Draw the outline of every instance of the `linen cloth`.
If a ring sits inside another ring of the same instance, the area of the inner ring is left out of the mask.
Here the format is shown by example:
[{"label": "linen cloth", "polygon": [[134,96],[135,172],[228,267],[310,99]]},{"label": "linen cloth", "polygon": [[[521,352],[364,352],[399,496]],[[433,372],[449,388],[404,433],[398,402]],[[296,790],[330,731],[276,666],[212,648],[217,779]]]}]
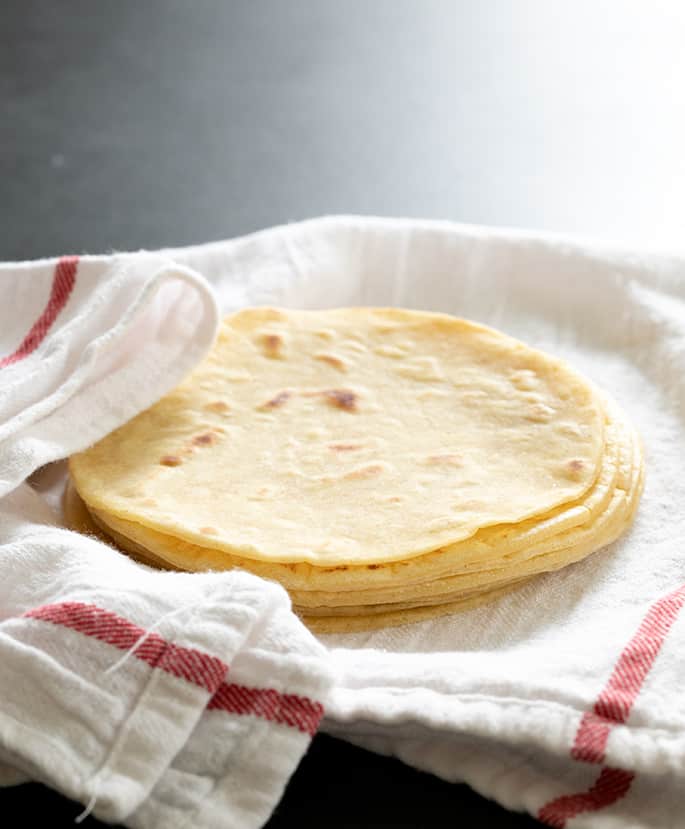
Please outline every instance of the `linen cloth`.
[{"label": "linen cloth", "polygon": [[0,497],[0,782],[42,781],[80,802],[101,819],[140,829],[156,827],[259,827],[267,820],[319,724],[330,679],[325,651],[294,616],[284,589],[245,573],[199,574],[162,573],[135,563],[104,544],[60,527],[59,507],[65,465],[52,463],[84,448],[146,407],[180,381],[212,344],[218,321],[216,301],[201,275],[157,255],[142,253],[130,256],[90,257],[0,266]]},{"label": "linen cloth", "polygon": [[685,612],[685,407],[685,255],[634,251],[594,241],[444,222],[348,217],[331,217],[278,228],[217,245],[169,252],[177,260],[198,269],[213,283],[223,311],[251,303],[311,308],[358,305],[394,305],[452,313],[486,323],[571,362],[618,401],[643,436],[647,483],[634,525],[623,538],[582,562],[536,580],[491,605],[449,617],[373,633],[323,636],[337,673],[322,729],[453,781],[463,781],[512,810],[525,810],[551,826],[669,829],[685,826],[682,809],[685,775]]},{"label": "linen cloth", "polygon": [[453,781],[463,781],[511,809],[528,811],[550,826],[669,829],[685,825],[681,809],[685,772],[685,623],[681,610],[685,600],[685,484],[681,470],[685,467],[685,254],[631,251],[593,241],[437,222],[349,217],[332,217],[271,229],[239,239],[160,253],[177,268],[202,274],[212,285],[222,313],[256,303],[308,308],[360,305],[397,305],[448,312],[489,324],[569,361],[617,399],[642,434],[646,457],[646,487],[634,526],[623,538],[582,562],[537,579],[491,605],[449,617],[371,633],[321,636],[335,680],[325,699],[324,730]]}]

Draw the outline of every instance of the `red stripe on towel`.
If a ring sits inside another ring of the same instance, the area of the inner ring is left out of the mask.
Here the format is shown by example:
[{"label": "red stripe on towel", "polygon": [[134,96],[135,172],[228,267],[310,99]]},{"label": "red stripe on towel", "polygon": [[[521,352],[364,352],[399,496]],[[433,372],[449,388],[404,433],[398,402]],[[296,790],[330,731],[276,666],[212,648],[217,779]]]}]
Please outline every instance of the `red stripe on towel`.
[{"label": "red stripe on towel", "polygon": [[225,677],[228,667],[222,660],[196,649],[177,645],[167,641],[155,632],[150,633],[119,615],[93,605],[76,602],[64,602],[40,607],[26,612],[24,616],[69,628],[123,650],[133,649],[132,655],[154,667],[206,689],[211,693],[215,692]]},{"label": "red stripe on towel", "polygon": [[55,268],[50,295],[46,306],[19,346],[12,354],[0,359],[0,368],[10,365],[31,354],[42,342],[59,314],[66,304],[75,284],[79,258],[78,256],[66,256],[59,259]]},{"label": "red stripe on towel", "polygon": [[583,812],[593,812],[603,809],[625,796],[631,785],[635,775],[631,772],[616,768],[604,767],[595,783],[588,791],[560,797],[547,804],[539,811],[537,816],[539,820],[556,829],[564,829],[569,819]]},{"label": "red stripe on towel", "polygon": [[197,649],[180,646],[165,640],[155,632],[147,633],[145,629],[112,612],[93,605],[76,602],[65,602],[42,606],[28,611],[23,616],[69,628],[123,650],[131,650],[131,655],[151,665],[204,688],[212,694],[208,704],[209,710],[220,710],[237,715],[252,715],[297,729],[313,737],[325,712],[323,706],[307,697],[280,692],[270,688],[260,689],[224,681],[229,666],[221,660]]},{"label": "red stripe on towel", "polygon": [[[611,729],[626,722],[646,678],[654,663],[667,635],[685,602],[685,585],[656,601],[649,609],[638,629],[622,652],[609,679],[597,698],[592,710],[583,714],[570,755],[577,761],[601,765],[605,759],[605,751]],[[564,829],[568,820],[580,813],[597,811],[610,805],[627,794],[635,776],[633,771],[604,766],[594,785],[587,791],[559,797],[544,805],[537,814],[538,819],[557,829]]]},{"label": "red stripe on towel", "polygon": [[312,736],[316,733],[324,712],[323,705],[300,695],[281,693],[273,689],[261,689],[233,683],[223,682],[208,704],[208,709],[219,709],[233,714],[252,715],[295,728]]}]

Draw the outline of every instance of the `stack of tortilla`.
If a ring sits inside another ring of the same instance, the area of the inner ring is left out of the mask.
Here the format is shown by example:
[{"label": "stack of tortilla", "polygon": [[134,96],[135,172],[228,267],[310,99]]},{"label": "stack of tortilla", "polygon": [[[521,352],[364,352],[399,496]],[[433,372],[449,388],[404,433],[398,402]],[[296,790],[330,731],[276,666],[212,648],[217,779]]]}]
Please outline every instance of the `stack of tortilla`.
[{"label": "stack of tortilla", "polygon": [[281,583],[291,594],[294,609],[313,630],[350,631],[407,623],[478,606],[520,586],[534,576],[576,562],[617,538],[632,521],[642,487],[643,465],[639,437],[616,404],[564,363],[495,330],[447,315],[394,309],[360,308],[312,311],[254,308],[227,317],[211,354],[172,393],[88,450],[70,458],[71,485],[65,505],[70,524],[84,531],[92,528],[131,555],[153,565],[192,571],[242,568]]}]

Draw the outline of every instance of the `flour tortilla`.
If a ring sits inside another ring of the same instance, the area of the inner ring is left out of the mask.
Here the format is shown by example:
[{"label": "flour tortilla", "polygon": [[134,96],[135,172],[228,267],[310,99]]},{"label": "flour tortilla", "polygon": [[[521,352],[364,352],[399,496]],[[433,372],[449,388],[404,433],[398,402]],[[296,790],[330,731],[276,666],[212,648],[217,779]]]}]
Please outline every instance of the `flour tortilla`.
[{"label": "flour tortilla", "polygon": [[[397,583],[390,589],[327,592],[314,590],[306,591],[291,590],[291,595],[298,611],[306,614],[329,615],[365,615],[382,612],[384,603],[387,610],[404,609],[459,600],[470,595],[517,581],[526,576],[557,569],[579,560],[595,550],[613,541],[630,522],[641,492],[643,468],[641,447],[637,433],[625,426],[625,437],[631,437],[631,444],[621,447],[620,461],[614,468],[615,482],[608,505],[599,516],[579,527],[559,534],[538,550],[525,550],[521,556],[509,557],[497,569],[472,571],[407,587]],[[103,529],[113,535],[114,539],[142,559],[158,565],[166,562],[155,558],[144,548],[134,544],[105,525]],[[89,529],[86,517],[90,515],[71,488],[67,497],[68,504],[76,504],[77,511],[71,519],[72,524],[79,521]]]},{"label": "flour tortilla", "polygon": [[[502,558],[502,566],[491,570],[473,570],[408,587],[397,585],[390,589],[328,592],[322,591],[291,591],[295,610],[312,630],[322,632],[339,632],[370,629],[405,624],[443,614],[461,612],[494,600],[530,580],[532,575],[568,566],[617,538],[632,521],[642,488],[644,469],[641,445],[636,432],[620,419],[620,413],[614,404],[608,404],[615,420],[610,420],[607,432],[611,437],[608,454],[613,454],[615,462],[604,466],[604,484],[611,482],[608,503],[601,512],[583,524],[546,540],[545,551],[527,549]],[[138,559],[154,566],[169,567],[168,563],[106,526],[97,527],[98,519],[93,517],[70,483],[65,496],[65,513],[70,526],[82,532],[94,532],[106,540],[111,535],[118,544],[125,547]]]},{"label": "flour tortilla", "polygon": [[563,363],[494,330],[446,315],[388,309],[356,309],[303,312],[253,308],[228,317],[211,355],[174,392],[87,451],[70,458],[70,473],[85,504],[108,522],[125,521],[205,552],[213,562],[221,554],[272,564],[310,565],[330,568],[401,563],[470,538],[488,527],[519,524],[584,498],[598,479],[605,447],[603,405],[592,386]]},{"label": "flour tortilla", "polygon": [[[526,581],[522,581],[465,598],[457,601],[411,609],[399,610],[362,616],[345,617],[337,616],[309,616],[301,610],[294,609],[304,623],[314,632],[326,633],[362,631],[407,624],[452,613],[463,612],[491,602],[523,585]],[[68,525],[76,531],[95,536],[104,541],[109,541],[108,537],[94,524],[87,508],[70,480],[67,485],[63,499],[63,514]],[[146,559],[144,551],[142,555],[132,554],[139,562],[156,566],[155,560]],[[171,567],[161,569],[176,569]]]},{"label": "flour tortilla", "polygon": [[[502,585],[495,585],[481,592],[471,594],[456,600],[414,607],[397,607],[393,609],[375,607],[371,613],[364,613],[358,607],[352,615],[312,615],[308,609],[294,608],[304,623],[315,633],[347,633],[376,630],[382,628],[401,626],[447,615],[463,612],[489,604],[515,590],[535,584],[533,577],[519,579]],[[630,509],[625,513],[623,523],[617,532],[617,537],[631,524],[638,505],[644,482],[644,466],[640,462],[632,470],[632,479]]]},{"label": "flour tortilla", "polygon": [[573,541],[562,534],[572,528],[591,523],[607,506],[613,494],[620,456],[629,451],[631,438],[624,416],[615,403],[606,398],[607,420],[606,432],[607,442],[598,479],[584,498],[553,510],[546,515],[517,524],[485,528],[471,538],[440,550],[399,562],[368,566],[318,567],[307,563],[295,564],[270,563],[238,557],[194,545],[91,508],[92,519],[124,549],[134,554],[155,557],[176,568],[190,570],[248,569],[260,576],[278,581],[291,591],[338,591],[380,589],[394,590],[400,585],[424,583],[457,573],[486,569],[515,558],[537,555],[559,546],[569,546]]},{"label": "flour tortilla", "polygon": [[361,615],[345,617],[333,617],[311,616],[301,612],[297,614],[313,633],[348,633],[373,630],[410,624],[442,616],[463,612],[486,605],[516,590],[526,586],[527,582],[523,581],[453,602],[429,606],[399,610],[365,616]]},{"label": "flour tortilla", "polygon": [[[588,534],[571,546],[533,557],[509,567],[447,578],[409,588],[398,587],[394,594],[387,592],[381,595],[372,591],[361,591],[350,596],[315,592],[309,595],[305,593],[290,593],[298,611],[311,616],[359,616],[440,604],[463,599],[527,579],[532,576],[561,569],[579,561],[616,540],[631,523],[642,486],[642,466],[634,468],[635,479],[634,488],[630,492],[617,488],[609,510],[596,535]],[[360,603],[351,605],[350,599]]]},{"label": "flour tortilla", "polygon": [[626,447],[609,503],[602,513],[587,523],[561,533],[534,548],[530,548],[503,559],[494,567],[462,572],[415,584],[405,585],[401,583],[389,587],[351,591],[290,590],[292,601],[306,613],[334,613],[344,607],[346,612],[354,612],[355,607],[361,614],[369,613],[369,606],[400,602],[403,607],[454,600],[471,591],[479,591],[525,577],[562,568],[606,546],[618,538],[631,522],[642,491],[644,467],[639,437],[633,432],[633,444]]}]

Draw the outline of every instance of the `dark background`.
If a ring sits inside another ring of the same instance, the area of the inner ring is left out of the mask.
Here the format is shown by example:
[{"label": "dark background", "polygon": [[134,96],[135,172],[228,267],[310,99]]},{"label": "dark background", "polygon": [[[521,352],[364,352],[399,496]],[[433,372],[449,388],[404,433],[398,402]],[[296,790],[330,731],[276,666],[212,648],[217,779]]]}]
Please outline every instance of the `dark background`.
[{"label": "dark background", "polygon": [[[685,211],[685,14],[681,3],[621,0],[289,0],[116,0],[5,0],[0,11],[0,260],[188,244],[229,237],[271,225],[322,214],[355,213],[429,217],[575,233],[639,245],[681,249]],[[538,827],[533,819],[508,813],[462,786],[450,784],[326,737],[317,737],[268,827]],[[0,792],[3,809],[20,808],[26,825],[69,826],[82,808],[35,784]],[[88,817],[84,827],[103,825]]]},{"label": "dark background", "polygon": [[333,212],[432,217],[491,224],[533,227],[663,245],[679,242],[685,213],[684,23],[682,3],[621,0],[305,0],[116,0],[5,0],[0,10],[0,259],[187,244],[232,236],[281,222]]}]

